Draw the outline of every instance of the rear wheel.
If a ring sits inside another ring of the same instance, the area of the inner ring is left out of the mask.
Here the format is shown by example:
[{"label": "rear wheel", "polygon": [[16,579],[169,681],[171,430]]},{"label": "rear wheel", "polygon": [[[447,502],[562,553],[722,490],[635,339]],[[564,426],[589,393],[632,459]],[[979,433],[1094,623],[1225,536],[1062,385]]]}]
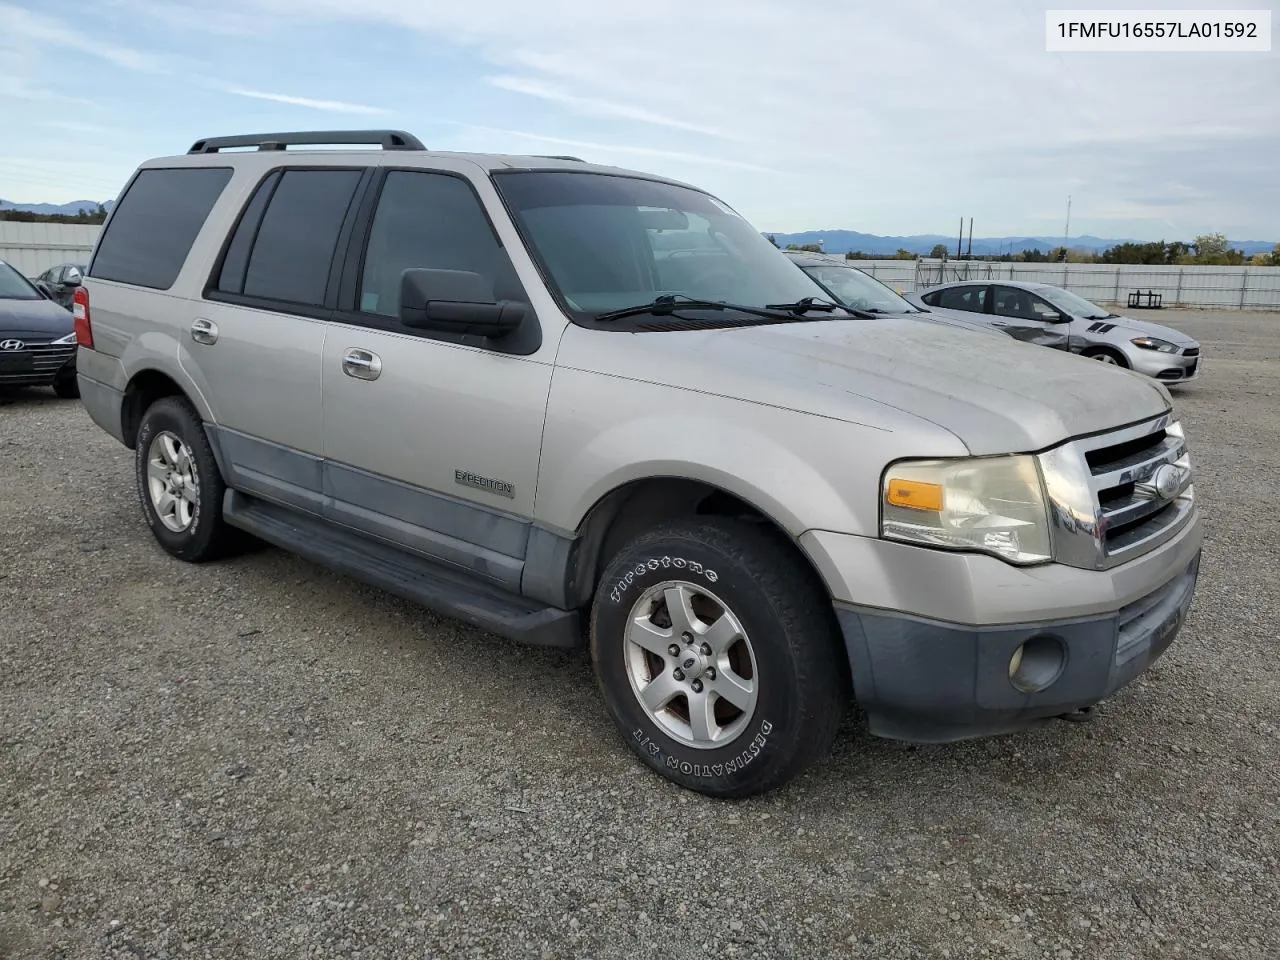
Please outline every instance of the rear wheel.
[{"label": "rear wheel", "polygon": [[595,597],[591,617],[591,653],[603,699],[631,749],[654,770],[683,787],[712,796],[739,797],[765,792],[791,780],[829,751],[847,703],[840,645],[829,598],[783,540],[746,522],[707,518],[674,522],[634,539],[609,563]]},{"label": "rear wheel", "polygon": [[203,562],[223,556],[237,544],[240,535],[222,521],[221,508],[225,486],[198,414],[186,398],[170,396],[159,399],[149,407],[143,416],[136,440],[135,463],[139,494],[145,519],[162,548],[175,557],[190,562]]}]

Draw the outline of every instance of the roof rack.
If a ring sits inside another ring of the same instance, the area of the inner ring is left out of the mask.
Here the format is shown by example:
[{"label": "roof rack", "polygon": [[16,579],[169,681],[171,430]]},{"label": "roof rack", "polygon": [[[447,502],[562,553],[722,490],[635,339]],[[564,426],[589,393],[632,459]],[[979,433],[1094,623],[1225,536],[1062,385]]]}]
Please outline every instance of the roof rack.
[{"label": "roof rack", "polygon": [[196,141],[189,150],[187,154],[206,154],[217,153],[224,149],[242,147],[256,147],[260,151],[281,151],[290,146],[342,144],[363,145],[377,144],[384,150],[426,150],[425,146],[414,136],[406,132],[394,130],[345,130],[341,131],[313,131],[254,134],[208,138]]},{"label": "roof rack", "polygon": [[579,162],[585,162],[579,157],[567,155],[534,155],[540,158],[547,159],[561,160]]}]

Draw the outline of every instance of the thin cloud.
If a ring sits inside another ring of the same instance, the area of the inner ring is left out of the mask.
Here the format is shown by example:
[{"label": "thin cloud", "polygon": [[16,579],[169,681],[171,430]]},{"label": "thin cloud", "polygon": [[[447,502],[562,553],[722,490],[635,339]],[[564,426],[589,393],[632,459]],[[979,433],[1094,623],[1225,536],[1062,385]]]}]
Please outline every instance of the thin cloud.
[{"label": "thin cloud", "polygon": [[701,154],[695,154],[628,145],[603,143],[558,137],[522,131],[496,128],[458,122],[456,125],[471,130],[538,142],[570,147],[585,151],[597,151],[607,154],[625,154],[650,157],[717,166],[763,173],[778,174],[775,170],[757,165]]},{"label": "thin cloud", "polygon": [[535,79],[510,75],[485,76],[484,81],[494,87],[568,106],[587,115],[624,119],[723,139],[736,140],[740,139],[721,130],[667,116],[639,107],[617,102],[584,97],[569,93],[560,88]]},{"label": "thin cloud", "polygon": [[54,46],[63,54],[69,51],[90,55],[131,71],[153,73],[167,73],[167,68],[160,59],[102,38],[81,35],[62,21],[35,14],[28,10],[6,3],[0,3],[0,35],[10,40],[21,38],[35,43]]},{"label": "thin cloud", "polygon": [[266,101],[331,113],[365,115],[384,115],[391,112],[382,108],[361,104],[339,101],[308,98],[279,93],[254,90],[236,87],[226,87],[225,92],[238,96]]}]

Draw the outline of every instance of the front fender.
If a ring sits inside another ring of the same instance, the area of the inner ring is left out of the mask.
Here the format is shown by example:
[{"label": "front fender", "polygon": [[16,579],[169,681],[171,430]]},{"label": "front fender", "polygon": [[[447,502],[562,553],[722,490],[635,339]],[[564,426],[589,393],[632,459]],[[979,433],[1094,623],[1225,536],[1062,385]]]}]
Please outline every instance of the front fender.
[{"label": "front fender", "polygon": [[[902,456],[923,453],[912,437],[879,428],[708,394],[695,394],[651,384],[562,370],[557,372],[548,412],[534,513],[540,525],[571,535],[592,507],[611,491],[638,479],[673,478],[699,481],[731,493],[755,507],[796,538],[811,528],[865,535],[878,533],[880,476],[883,465]],[[926,452],[931,456],[965,455],[959,440],[948,435]]]}]

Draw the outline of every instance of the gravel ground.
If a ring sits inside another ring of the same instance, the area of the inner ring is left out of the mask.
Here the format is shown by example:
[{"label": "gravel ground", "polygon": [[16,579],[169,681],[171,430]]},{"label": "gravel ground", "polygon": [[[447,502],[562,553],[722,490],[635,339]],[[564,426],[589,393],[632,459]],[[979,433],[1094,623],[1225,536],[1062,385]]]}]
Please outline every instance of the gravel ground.
[{"label": "gravel ground", "polygon": [[1280,616],[1276,466],[1280,440],[1280,316],[1160,312],[1151,315],[1202,338],[1208,358],[1204,378],[1175,396],[1190,429],[1207,526],[1207,550],[1197,602],[1180,640],[1146,676],[1105,704],[1094,724],[1059,724],[996,740],[920,749],[867,738],[851,720],[828,763],[780,793],[741,803],[706,801],[640,770],[609,725],[583,656],[514,647],[273,550],[198,569],[167,558],[146,531],[135,498],[130,454],[92,426],[80,406],[31,391],[0,400],[0,958],[42,957],[748,957],[1273,958],[1280,955],[1279,672],[1274,648]]}]

